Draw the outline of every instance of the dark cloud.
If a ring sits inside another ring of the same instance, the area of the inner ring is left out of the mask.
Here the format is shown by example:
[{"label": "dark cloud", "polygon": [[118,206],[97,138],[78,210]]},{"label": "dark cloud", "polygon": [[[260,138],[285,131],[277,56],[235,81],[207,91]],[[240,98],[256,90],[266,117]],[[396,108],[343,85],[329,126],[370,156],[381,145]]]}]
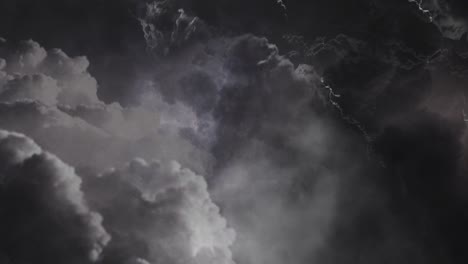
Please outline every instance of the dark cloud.
[{"label": "dark cloud", "polygon": [[1,131],[0,142],[2,184],[0,192],[1,202],[1,229],[2,234],[0,254],[12,263],[28,263],[32,262],[43,263],[90,263],[98,260],[103,249],[108,242],[110,237],[101,224],[102,219],[101,215],[89,209],[81,189],[81,178],[75,174],[74,169],[65,164],[53,155],[43,151],[30,139],[22,135]]},{"label": "dark cloud", "polygon": [[[21,49],[4,49],[1,72],[3,95],[12,93],[16,96],[3,96],[0,103],[2,109],[0,119],[1,127],[26,133],[47,149],[56,153],[76,166],[87,176],[85,180],[85,193],[81,192],[81,178],[76,175],[73,168],[66,165],[50,154],[44,152],[29,138],[15,134],[12,140],[6,140],[2,167],[8,175],[4,180],[5,194],[1,193],[5,217],[5,228],[15,222],[20,226],[5,230],[6,237],[2,245],[5,250],[1,255],[15,263],[27,263],[33,259],[42,263],[61,263],[66,261],[73,263],[157,263],[161,262],[178,263],[233,263],[230,247],[234,240],[235,233],[220,214],[220,210],[211,200],[205,179],[171,159],[184,160],[183,155],[187,158],[184,162],[200,171],[209,170],[210,154],[194,146],[180,131],[195,124],[197,117],[190,107],[178,104],[170,105],[161,100],[158,94],[150,91],[138,107],[122,107],[119,103],[105,104],[96,97],[96,82],[87,82],[82,80],[95,80],[87,71],[88,63],[85,57],[70,58],[64,52],[57,50],[47,52],[36,41],[23,42]],[[103,175],[96,176],[99,172],[138,156],[162,160],[149,163],[141,159],[137,159],[120,169],[107,170]],[[15,210],[16,206],[25,206],[31,217]],[[108,245],[109,235],[103,230],[104,226],[115,239]],[[47,243],[34,247],[43,237],[47,237]],[[88,208],[85,199],[89,200],[92,208],[101,214],[95,213]],[[19,229],[32,227],[32,231],[22,234]],[[16,147],[16,136],[21,140]],[[30,190],[33,197],[26,196]],[[29,144],[20,144],[23,139]],[[52,195],[47,204],[47,195]]]},{"label": "dark cloud", "polygon": [[[279,49],[267,39],[249,35],[238,37],[218,37],[206,42],[197,43],[209,48],[195,48],[188,52],[181,52],[184,57],[193,58],[210,50],[211,62],[221,68],[222,83],[211,75],[212,84],[216,84],[207,97],[217,98],[216,103],[211,111],[216,122],[216,139],[213,151],[217,164],[213,190],[239,235],[233,251],[242,261],[248,263],[281,261],[285,259],[303,262],[318,259],[334,263],[357,257],[366,262],[377,262],[390,259],[394,264],[403,261],[421,263],[451,258],[443,243],[435,243],[440,236],[437,231],[426,233],[421,229],[414,228],[415,223],[407,220],[413,213],[424,210],[425,205],[409,207],[393,202],[399,190],[388,186],[399,186],[399,182],[388,180],[386,176],[392,154],[386,155],[370,141],[370,146],[381,161],[360,159],[366,154],[362,148],[363,140],[379,138],[391,121],[401,119],[414,111],[428,108],[453,122],[461,123],[461,107],[446,112],[434,107],[435,103],[433,95],[442,92],[442,87],[433,84],[442,77],[434,73],[443,69],[449,57],[445,51],[438,51],[442,39],[435,27],[414,17],[407,2],[392,7],[391,13],[407,16],[408,20],[392,26],[392,21],[385,19],[384,24],[393,27],[376,38],[341,35],[332,39],[322,38],[307,48],[307,38],[302,38],[306,59],[318,67],[303,65],[298,66],[279,54]],[[171,102],[184,102],[196,109],[200,106],[194,101],[184,99],[182,89],[165,82],[166,87],[176,88],[162,94]],[[397,32],[403,27],[414,22],[424,28],[423,41]],[[183,59],[175,55],[174,60],[206,69],[211,65],[205,63],[197,64],[191,59]],[[349,135],[349,128],[355,128],[358,133],[367,132],[357,143],[350,143],[356,139]],[[331,197],[319,192],[313,187],[323,185]],[[183,66],[174,68],[176,79],[185,71]],[[377,10],[383,10],[390,3],[380,2]],[[341,175],[337,184],[326,185],[335,179],[334,175]],[[372,167],[373,162],[383,164],[387,169]],[[279,217],[275,223],[267,221],[273,215]],[[304,232],[307,224],[296,219],[315,224]],[[297,200],[311,203],[312,207],[304,206]],[[262,246],[271,240],[276,242],[270,247]],[[332,120],[342,120],[345,125],[338,125]],[[217,55],[213,45],[223,51]],[[340,189],[339,195],[334,196],[335,187]],[[243,193],[242,198],[236,198],[234,193]],[[263,223],[262,229],[254,224],[259,221]],[[434,253],[433,248],[441,249],[442,253]],[[395,211],[394,207],[404,208],[402,212]],[[319,217],[315,210],[320,210],[324,213]],[[449,94],[449,98],[456,97],[458,93]],[[379,241],[376,246],[368,241]],[[287,234],[280,231],[285,229],[291,232]],[[342,175],[347,175],[350,179],[344,180]],[[321,84],[321,74],[326,82]],[[157,75],[160,80],[166,76]],[[371,225],[371,231],[365,231]]]},{"label": "dark cloud", "polygon": [[235,232],[227,226],[227,222],[220,214],[220,209],[212,202],[204,178],[181,166],[175,161],[164,163],[156,162],[148,163],[141,159],[136,159],[119,169],[112,169],[97,177],[93,172],[85,173],[83,192],[81,188],[82,179],[76,174],[73,168],[65,164],[52,154],[45,152],[30,139],[20,134],[0,130],[0,145],[2,184],[0,191],[2,237],[0,254],[7,263],[28,263],[32,261],[40,263],[157,263],[161,261],[173,263],[233,263],[230,247],[235,237]]},{"label": "dark cloud", "polygon": [[[216,156],[222,160],[225,150],[236,152],[236,148],[241,147],[244,140],[257,139],[268,141],[268,144],[273,144],[281,145],[284,140],[282,133],[294,133],[286,129],[274,130],[279,122],[284,128],[305,122],[307,114],[311,113],[310,105],[314,102],[320,104],[318,88],[319,78],[312,67],[305,65],[295,66],[287,59],[279,55],[277,47],[264,38],[247,35],[234,39],[228,49],[228,53],[224,66],[229,77],[221,91],[219,101],[214,110],[214,117],[219,120],[218,131],[219,142],[214,151],[222,151]],[[232,142],[236,142],[235,146],[228,147]]]}]

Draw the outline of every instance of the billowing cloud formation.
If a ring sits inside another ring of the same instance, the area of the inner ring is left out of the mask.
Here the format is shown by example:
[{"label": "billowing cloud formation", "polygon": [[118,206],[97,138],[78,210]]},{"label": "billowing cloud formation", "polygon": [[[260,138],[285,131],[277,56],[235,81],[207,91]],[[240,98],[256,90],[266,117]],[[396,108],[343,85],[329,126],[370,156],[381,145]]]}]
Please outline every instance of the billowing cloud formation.
[{"label": "billowing cloud formation", "polygon": [[[181,166],[177,162],[161,163],[157,162],[147,163],[141,159],[136,159],[121,169],[114,169],[98,176],[91,174],[85,178],[84,193],[81,188],[81,178],[75,174],[74,169],[61,161],[52,154],[45,152],[30,139],[20,134],[0,131],[0,146],[2,182],[0,193],[2,237],[0,241],[1,248],[0,255],[8,263],[28,263],[32,261],[39,263],[126,263],[218,263],[233,264],[232,255],[229,248],[235,239],[235,232],[227,226],[226,220],[220,215],[220,210],[211,200],[204,178]],[[108,232],[113,236],[111,241]]]},{"label": "billowing cloud formation", "polygon": [[7,59],[1,59],[0,84],[0,103],[2,108],[0,122],[3,128],[24,133],[30,136],[40,144],[74,166],[87,166],[102,169],[123,163],[137,156],[151,159],[156,158],[164,160],[178,159],[198,171],[203,172],[202,164],[211,162],[209,155],[194,148],[189,140],[179,136],[179,129],[192,127],[196,121],[196,117],[191,110],[180,105],[171,106],[163,102],[156,94],[150,94],[145,98],[146,102],[139,106],[124,108],[117,103],[105,104],[97,98],[97,82],[87,71],[90,62],[84,57],[69,58],[63,51],[56,49],[47,51],[34,41],[22,42],[19,48],[4,46],[0,54]]},{"label": "billowing cloud formation", "polygon": [[335,158],[340,165],[346,163],[336,154],[343,150],[333,143],[341,134],[335,125],[324,120],[327,113],[324,99],[321,95],[320,78],[310,65],[296,65],[279,54],[278,48],[266,39],[252,35],[245,35],[240,37],[212,39],[184,49],[181,57],[175,51],[168,60],[174,60],[161,75],[156,68],[156,80],[161,80],[161,93],[169,103],[182,103],[192,108],[200,118],[210,116],[215,123],[211,149],[216,158],[215,170],[211,178],[213,198],[222,206],[224,213],[239,235],[233,246],[233,255],[243,263],[281,263],[288,262],[301,263],[319,258],[319,252],[324,245],[334,216],[337,203],[336,197],[338,185],[336,176],[339,170],[329,170],[323,164],[326,160]]},{"label": "billowing cloud formation", "polygon": [[177,6],[177,1],[154,1],[146,4],[145,8],[143,8],[143,14],[141,18],[139,18],[147,45],[150,50],[156,54],[161,55],[167,55],[171,52],[181,47],[185,46],[193,40],[206,38],[210,35],[203,21],[198,18],[199,17],[189,15],[181,8]]},{"label": "billowing cloud formation", "polygon": [[[85,180],[85,192],[93,208],[103,214],[105,228],[114,237],[102,255],[102,263],[148,262],[155,263],[162,261],[180,263],[232,263],[229,247],[234,241],[233,234],[209,197],[206,184],[202,178],[187,170],[165,164],[172,158],[197,171],[211,171],[210,155],[207,151],[213,151],[217,158],[214,185],[217,200],[225,207],[233,225],[241,231],[241,240],[234,246],[237,254],[244,261],[285,261],[288,254],[295,255],[294,260],[301,262],[313,257],[324,241],[329,220],[334,216],[335,190],[334,174],[320,166],[321,160],[305,161],[323,156],[325,134],[333,129],[321,123],[322,119],[314,115],[310,105],[312,99],[322,103],[316,86],[319,80],[312,67],[305,65],[297,67],[279,54],[278,49],[264,38],[248,35],[243,37],[211,41],[210,46],[201,45],[193,49],[189,46],[185,49],[190,56],[178,58],[182,61],[196,57],[192,62],[192,68],[183,63],[172,63],[168,75],[160,74],[150,88],[160,90],[163,98],[154,93],[144,99],[140,106],[124,108],[117,104],[105,104],[97,100],[76,104],[64,101],[57,95],[70,88],[66,85],[59,86],[59,80],[74,70],[65,68],[55,75],[42,68],[36,72],[23,70],[23,75],[29,77],[38,74],[56,81],[59,92],[39,96],[32,92],[6,97],[1,102],[0,124],[6,128],[27,133],[41,144],[75,166],[93,168]],[[141,160],[98,178],[93,178],[95,170],[116,166],[135,156],[141,156],[147,159],[161,159],[161,169],[154,163],[147,164]],[[314,185],[330,191],[307,196],[298,205],[294,201],[298,198],[288,190],[304,185],[311,193]],[[141,174],[152,175],[155,183],[138,184]],[[309,222],[323,223],[305,233],[300,230]],[[27,60],[23,68],[37,69],[40,64],[34,60]],[[52,86],[33,85],[40,91],[48,91]],[[278,223],[271,223],[270,219],[276,215],[283,215]],[[234,200],[235,193],[239,193],[246,199]],[[306,175],[307,170],[317,170],[316,175]],[[267,247],[269,240],[276,240],[274,247]],[[174,23],[184,23],[186,17],[180,17]],[[5,65],[13,64],[14,59],[6,59]],[[159,190],[167,195],[159,196],[154,193]],[[233,171],[238,175],[228,180]],[[264,228],[260,228],[259,222],[265,222]],[[70,98],[81,97],[73,93]],[[39,46],[30,41],[29,46]],[[268,201],[272,201],[274,206],[268,206]]]},{"label": "billowing cloud formation", "polygon": [[44,151],[30,139],[20,134],[7,132],[2,130],[0,134],[0,154],[1,158],[0,167],[1,174],[0,205],[0,227],[2,235],[0,242],[1,247],[0,254],[9,263],[90,263],[98,260],[103,249],[110,240],[110,236],[103,228],[101,215],[89,209],[81,189],[81,179],[75,173],[73,168],[67,165],[53,155]]},{"label": "billowing cloud formation", "polygon": [[[224,65],[226,80],[220,92],[219,99],[213,110],[214,116],[218,123],[217,130],[218,141],[214,148],[219,166],[219,174],[215,180],[214,197],[222,202],[227,217],[233,224],[238,234],[238,241],[232,249],[242,263],[282,263],[286,262],[303,263],[310,261],[318,261],[320,253],[326,242],[338,206],[337,193],[340,184],[336,176],[347,164],[338,154],[346,156],[346,150],[339,148],[341,133],[335,124],[327,122],[325,118],[328,114],[320,85],[320,78],[313,67],[306,65],[295,66],[292,62],[279,54],[278,48],[266,39],[248,35],[230,40]],[[324,164],[330,160],[335,160],[341,167],[331,169]]]},{"label": "billowing cloud formation", "polygon": [[5,57],[0,64],[0,85],[1,97],[5,100],[16,100],[29,98],[38,100],[51,105],[58,103],[74,106],[80,104],[89,104],[98,102],[97,95],[97,82],[87,71],[90,62],[84,57],[69,58],[61,49],[55,49],[47,51],[34,41],[31,40],[21,43],[20,47],[10,52],[8,47],[2,47],[0,55]]},{"label": "billowing cloud formation", "polygon": [[[213,197],[220,205],[229,222],[236,229],[237,239],[233,246],[233,254],[239,263],[303,263],[322,260],[323,249],[327,247],[327,240],[335,223],[336,211],[341,202],[338,195],[341,185],[338,175],[348,175],[353,178],[360,169],[360,157],[366,150],[357,144],[351,155],[345,128],[329,120],[332,114],[327,108],[328,92],[321,86],[320,79],[314,68],[308,65],[295,65],[279,53],[278,47],[265,38],[249,35],[229,38],[216,37],[206,41],[201,40],[183,49],[169,53],[161,69],[155,68],[155,80],[160,82],[159,90],[168,103],[182,103],[192,108],[199,117],[211,116],[214,123],[214,139],[210,148],[216,159],[214,172],[210,179]],[[347,225],[338,220],[337,225]]]},{"label": "billowing cloud formation", "polygon": [[230,264],[234,263],[229,248],[235,238],[235,232],[227,226],[226,220],[220,215],[220,210],[212,201],[204,178],[185,168],[175,161],[166,163],[154,162],[148,163],[141,159],[135,159],[123,168],[110,170],[96,178],[89,178],[85,186],[86,192],[91,198],[91,204],[104,214],[104,224],[114,237],[109,246],[108,251],[104,253],[103,263],[126,263],[125,261],[138,261],[138,258],[146,260],[150,263],[199,263]]},{"label": "billowing cloud formation", "polygon": [[[297,64],[281,54],[278,47],[265,38],[249,34],[235,37],[212,31],[188,7],[199,1],[167,1],[146,5],[139,21],[153,61],[137,83],[138,87],[128,87],[128,93],[146,91],[132,106],[101,102],[96,96],[97,84],[88,71],[85,57],[70,58],[59,50],[46,51],[33,41],[24,42],[20,48],[3,48],[1,56],[0,127],[25,133],[41,145],[77,168],[84,180],[84,192],[92,209],[103,215],[103,225],[113,238],[100,255],[99,261],[106,264],[189,263],[255,263],[347,263],[350,259],[366,263],[445,262],[449,245],[457,244],[455,236],[463,221],[445,221],[444,215],[463,215],[463,205],[452,206],[453,197],[448,192],[463,174],[464,104],[463,54],[445,51],[454,43],[440,36],[438,28],[416,17],[429,1],[395,4],[389,0],[372,1],[372,7],[362,5],[366,0],[347,3],[343,19],[360,33],[318,39],[312,46],[305,44],[306,60],[289,53]],[[460,30],[441,30],[447,38],[458,38]],[[313,1],[317,7],[331,6],[341,1]],[[288,14],[297,15],[298,3],[288,3]],[[421,37],[413,38],[405,33],[421,27]],[[118,168],[96,177],[96,172],[110,166]],[[259,4],[246,5],[247,1],[238,1],[232,6],[251,7]],[[110,66],[108,76],[122,78]],[[237,230],[236,242],[227,222]],[[452,9],[446,15],[463,17]],[[141,156],[125,166],[120,164]],[[434,16],[434,24],[443,23]],[[303,8],[311,18],[310,8]],[[189,169],[182,169],[173,159]]]},{"label": "billowing cloud formation", "polygon": [[[210,169],[210,155],[205,151],[194,146],[191,139],[183,135],[184,130],[195,132],[198,128],[198,118],[191,108],[178,103],[170,104],[163,101],[157,93],[151,92],[142,100],[140,106],[124,107],[117,103],[105,104],[96,98],[97,83],[87,71],[88,63],[85,57],[70,58],[60,50],[45,51],[36,41],[26,41],[17,49],[3,47],[1,64],[0,126],[5,129],[26,133],[48,150],[55,153],[87,175],[85,193],[80,190],[81,179],[74,173],[74,169],[66,165],[50,154],[45,153],[27,137],[11,135],[21,140],[6,140],[5,160],[6,164],[1,166],[7,173],[11,173],[11,191],[5,188],[5,221],[37,227],[15,240],[16,228],[10,228],[3,244],[7,250],[1,256],[14,263],[26,263],[34,259],[40,263],[86,263],[91,260],[106,263],[233,263],[230,247],[235,237],[234,231],[228,228],[226,221],[220,214],[220,210],[211,200],[204,178],[170,160],[177,159],[200,172]],[[148,164],[140,158],[123,168],[95,177],[98,171],[117,166],[138,156],[153,159],[160,159],[161,163],[153,162]],[[40,221],[35,225],[13,208],[23,204],[33,209],[31,219]],[[102,214],[104,218],[90,210],[84,202],[85,198],[89,200],[93,209]],[[9,201],[24,193],[26,198],[15,204]],[[31,188],[31,195],[40,195],[37,200],[27,197],[29,190],[23,188]],[[41,237],[47,237],[48,241],[34,248]],[[102,226],[114,237],[106,248],[110,237]],[[51,201],[43,200],[48,194],[52,195]],[[20,182],[14,185],[15,174]],[[29,145],[20,143],[23,138]],[[34,181],[40,181],[40,185],[35,185]],[[69,246],[71,240],[76,247]],[[65,208],[70,203],[71,209]]]},{"label": "billowing cloud formation", "polygon": [[[50,5],[41,12],[30,12],[42,5],[16,0],[1,6],[16,7],[31,17],[21,16],[23,27],[33,24],[45,31],[55,27],[38,22],[53,9],[60,10],[60,32],[79,38],[86,48],[61,42],[61,34],[51,34],[69,54],[88,53],[97,77],[96,60],[107,78],[126,88],[124,93],[114,86],[98,90],[107,100],[125,95],[142,96],[142,100],[122,98],[121,103],[132,101],[133,106],[105,103],[95,98],[96,91],[82,57],[70,58],[53,50],[46,51],[33,41],[24,42],[23,47],[3,49],[1,56],[0,126],[24,133],[77,169],[84,178],[84,191],[92,208],[104,216],[103,224],[113,238],[100,256],[103,263],[147,264],[157,262],[230,262],[229,244],[237,263],[466,263],[467,255],[463,239],[467,235],[466,190],[466,80],[467,64],[466,41],[458,41],[466,30],[466,1],[460,0],[355,0],[285,1],[289,19],[273,0],[215,1],[165,0],[144,6],[139,21],[120,4],[134,0],[117,0],[110,10],[103,1],[62,1]],[[219,205],[230,226],[236,228],[237,240],[233,244],[231,235],[213,237],[213,233],[230,233],[221,219],[207,229],[205,216],[222,219],[217,209],[211,214],[202,207],[190,205],[202,200],[212,205],[211,198]],[[134,43],[118,37],[93,45],[107,37],[96,33],[101,22],[105,32],[131,32],[142,33],[135,28],[142,25],[144,36]],[[172,159],[207,178],[211,199],[202,191],[193,192],[189,185],[205,191],[202,179],[189,172],[168,173]],[[110,19],[115,12],[127,13],[134,26],[126,27],[126,19]],[[213,242],[221,249],[193,255],[202,244],[209,248]],[[92,24],[67,26],[65,16]],[[121,168],[122,164],[135,157],[162,160],[159,164],[138,159]],[[262,32],[267,38],[250,35],[236,36],[238,32]],[[118,168],[99,177],[95,173],[109,166]],[[287,58],[279,53],[295,41]],[[134,87],[124,85],[133,81],[135,70],[139,75]],[[139,47],[145,40],[152,57]],[[89,48],[100,55],[83,52]],[[115,60],[121,62],[119,71],[114,64]],[[171,195],[153,195],[153,191]]]}]

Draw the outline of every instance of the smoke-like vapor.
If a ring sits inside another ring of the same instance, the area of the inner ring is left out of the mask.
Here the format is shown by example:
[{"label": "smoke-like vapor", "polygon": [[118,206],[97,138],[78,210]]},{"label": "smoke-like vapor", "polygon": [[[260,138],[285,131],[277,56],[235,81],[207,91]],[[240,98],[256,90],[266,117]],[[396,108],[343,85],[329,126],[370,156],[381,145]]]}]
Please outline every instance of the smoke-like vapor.
[{"label": "smoke-like vapor", "polygon": [[[166,54],[168,61],[177,61],[168,75],[157,75],[156,79],[165,79],[161,91],[167,102],[187,104],[201,118],[208,116],[215,122],[215,138],[210,147],[215,159],[215,168],[210,180],[214,199],[219,202],[228,220],[238,233],[233,248],[234,258],[241,263],[304,263],[320,259],[336,216],[341,182],[336,175],[344,173],[352,175],[361,169],[350,164],[351,154],[343,148],[349,139],[341,130],[340,125],[327,121],[331,114],[327,107],[328,99],[322,88],[321,78],[312,66],[304,64],[296,66],[288,59],[280,55],[277,47],[266,39],[252,35],[245,35],[237,37],[214,36],[209,40],[197,40],[193,46],[179,45],[178,49]],[[153,17],[145,23],[152,23],[157,31],[157,17]],[[327,164],[333,162],[340,164],[331,169]],[[177,29],[176,25],[168,28],[169,32]],[[201,58],[194,62],[191,58]],[[189,43],[195,40],[184,39]],[[178,51],[185,55],[178,56]],[[338,142],[345,143],[341,147]]]}]

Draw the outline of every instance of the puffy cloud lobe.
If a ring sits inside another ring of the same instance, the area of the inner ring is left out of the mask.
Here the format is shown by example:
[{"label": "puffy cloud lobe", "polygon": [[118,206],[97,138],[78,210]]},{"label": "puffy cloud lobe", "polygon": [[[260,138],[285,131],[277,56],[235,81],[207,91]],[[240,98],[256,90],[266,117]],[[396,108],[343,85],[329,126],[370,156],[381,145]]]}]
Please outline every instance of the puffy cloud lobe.
[{"label": "puffy cloud lobe", "polygon": [[83,56],[71,58],[60,49],[54,49],[48,52],[48,55],[44,61],[43,67],[46,74],[48,74],[57,80],[59,85],[63,90],[58,98],[59,102],[66,105],[95,104],[99,102],[97,95],[97,81],[87,71],[89,66],[89,62],[87,58]]},{"label": "puffy cloud lobe", "polygon": [[150,263],[220,263],[233,264],[230,247],[235,237],[234,231],[227,227],[226,221],[220,214],[220,210],[211,200],[204,178],[185,168],[175,161],[166,163],[154,162],[148,163],[141,159],[136,159],[121,169],[114,169],[96,178],[86,178],[85,191],[90,199],[90,204],[104,214],[104,224],[114,237],[104,255],[103,263],[124,263],[131,261],[144,264],[144,259]]},{"label": "puffy cloud lobe", "polygon": [[60,92],[60,89],[57,84],[56,80],[42,74],[35,74],[33,75],[28,75],[17,78],[12,79],[5,84],[2,92],[0,96],[0,100],[9,102],[14,101],[20,101],[26,98],[33,98],[45,103],[49,105],[55,105],[57,102],[57,98]]},{"label": "puffy cloud lobe", "polygon": [[58,49],[47,51],[36,42],[29,40],[21,43],[20,47],[12,51],[6,46],[2,52],[6,55],[2,60],[0,71],[0,95],[3,101],[15,101],[27,98],[41,101],[48,104],[53,105],[59,103],[73,106],[81,104],[94,104],[99,103],[97,96],[97,82],[87,71],[89,64],[88,60],[84,57],[71,58],[62,51]]},{"label": "puffy cloud lobe", "polygon": [[65,164],[52,154],[45,152],[30,139],[20,134],[13,133],[1,130],[0,134],[1,176],[2,185],[0,191],[0,227],[2,235],[0,242],[1,247],[0,254],[13,263],[90,263],[98,260],[105,246],[109,241],[110,237],[101,224],[102,220],[101,215],[89,209],[81,189],[81,179],[75,173],[73,168]]}]

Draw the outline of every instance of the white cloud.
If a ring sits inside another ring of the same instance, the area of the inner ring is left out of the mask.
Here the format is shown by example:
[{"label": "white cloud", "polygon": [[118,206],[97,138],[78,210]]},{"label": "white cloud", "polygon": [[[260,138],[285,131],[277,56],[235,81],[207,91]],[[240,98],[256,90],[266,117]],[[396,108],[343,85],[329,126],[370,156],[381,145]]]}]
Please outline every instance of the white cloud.
[{"label": "white cloud", "polygon": [[[135,248],[142,243],[148,250],[144,256],[128,256],[132,258],[141,257],[152,263],[172,263],[177,264],[198,263],[229,264],[233,263],[230,247],[236,237],[233,230],[227,227],[227,222],[220,214],[220,209],[213,203],[207,189],[207,184],[204,178],[183,167],[177,162],[160,162],[154,161],[149,163],[142,159],[136,159],[120,169],[113,169],[97,178],[91,179],[87,186],[87,192],[93,205],[101,211],[105,217],[111,219],[106,226],[111,231],[134,239]],[[117,236],[110,246],[111,250],[121,251],[121,242]]]}]

